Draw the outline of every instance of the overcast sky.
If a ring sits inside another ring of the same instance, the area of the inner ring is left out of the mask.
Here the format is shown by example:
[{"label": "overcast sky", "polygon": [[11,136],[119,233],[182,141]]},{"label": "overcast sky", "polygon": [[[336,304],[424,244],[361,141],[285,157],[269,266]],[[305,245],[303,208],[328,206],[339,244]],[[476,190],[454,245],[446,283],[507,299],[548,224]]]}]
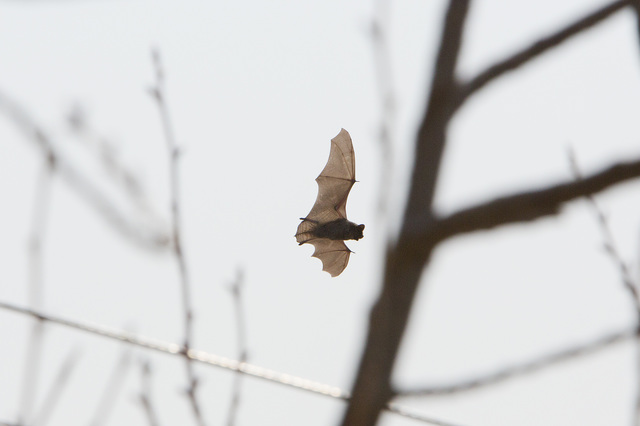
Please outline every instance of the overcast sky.
[{"label": "overcast sky", "polygon": [[[378,131],[382,111],[375,74],[371,27],[375,2],[290,1],[160,1],[6,1],[0,3],[0,94],[11,96],[46,130],[60,152],[143,226],[169,223],[168,157],[157,107],[148,93],[155,79],[150,50],[160,49],[166,77],[166,97],[181,153],[180,174],[183,242],[192,285],[195,315],[193,347],[230,358],[237,357],[237,333],[230,287],[239,269],[243,271],[249,362],[349,390],[358,361],[369,309],[379,289],[380,260],[388,229],[393,230],[402,208],[415,133],[426,98],[445,5],[442,1],[393,2],[388,28],[396,112],[387,221],[377,213],[382,162]],[[632,326],[634,314],[616,268],[604,252],[596,219],[583,200],[566,206],[560,216],[451,240],[436,251],[422,284],[396,370],[395,381],[400,387],[452,382]],[[626,11],[492,84],[468,102],[452,122],[436,197],[437,210],[444,213],[496,196],[572,178],[566,153],[571,145],[585,173],[640,154],[637,122],[640,105],[640,51],[634,17]],[[59,175],[53,176],[43,251],[43,310],[63,317],[132,330],[146,336],[181,344],[183,337],[178,273],[174,258],[167,251],[151,251],[119,233]],[[494,387],[450,397],[401,400],[414,411],[462,425],[629,425],[636,390],[633,346],[628,343]],[[0,300],[27,306],[30,263],[27,248],[43,161],[40,151],[5,114],[0,117],[1,271]],[[293,236],[299,221],[311,208],[318,189],[314,181],[328,158],[329,142],[343,127],[351,133],[356,155],[357,180],[348,202],[349,219],[366,225],[364,240],[347,243],[354,252],[347,270],[336,279],[323,272],[309,245],[298,247]],[[471,5],[459,66],[462,79],[606,3],[588,0],[521,2],[482,0]],[[125,347],[111,341],[48,324],[46,328],[37,408],[69,352],[79,358],[48,425],[88,424]],[[147,424],[139,402],[141,361],[151,361],[153,396],[162,425],[190,424],[191,414],[182,392],[186,384],[182,359],[135,349],[107,425]],[[335,425],[345,408],[342,402],[249,378],[245,379],[237,425]],[[0,310],[0,421],[15,421],[19,409],[30,320]],[[640,185],[629,182],[598,196],[623,257],[638,277]],[[225,424],[233,373],[198,366],[204,415],[210,425]],[[141,216],[105,171],[95,148],[96,138],[107,141],[118,163],[135,174],[145,195],[149,216]],[[82,109],[90,132],[80,137],[69,128],[68,115]],[[418,424],[394,415],[384,415],[381,425],[398,426]]]}]

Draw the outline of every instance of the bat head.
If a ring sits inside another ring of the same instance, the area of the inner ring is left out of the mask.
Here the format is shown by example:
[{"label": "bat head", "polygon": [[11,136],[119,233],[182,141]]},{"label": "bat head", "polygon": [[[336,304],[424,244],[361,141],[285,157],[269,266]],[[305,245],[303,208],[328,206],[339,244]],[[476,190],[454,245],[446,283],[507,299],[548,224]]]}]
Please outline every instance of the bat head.
[{"label": "bat head", "polygon": [[353,234],[352,239],[357,240],[363,238],[363,231],[365,227],[365,225],[364,224],[360,224],[353,228]]}]

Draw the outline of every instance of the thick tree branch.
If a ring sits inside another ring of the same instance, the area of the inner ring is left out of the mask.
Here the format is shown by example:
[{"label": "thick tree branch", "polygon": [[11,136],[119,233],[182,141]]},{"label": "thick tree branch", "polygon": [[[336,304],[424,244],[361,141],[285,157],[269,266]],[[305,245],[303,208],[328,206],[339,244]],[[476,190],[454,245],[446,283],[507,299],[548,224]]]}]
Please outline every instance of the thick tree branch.
[{"label": "thick tree branch", "polygon": [[454,96],[457,91],[454,74],[462,37],[462,32],[469,4],[467,0],[450,0],[441,37],[441,42],[432,81],[428,105],[419,130],[410,191],[399,240],[396,246],[389,249],[386,258],[383,289],[371,311],[368,334],[352,393],[352,397],[342,422],[342,426],[371,426],[376,424],[380,413],[387,405],[392,393],[390,380],[395,361],[408,319],[415,291],[424,267],[429,257],[430,250],[427,246],[419,253],[413,251],[407,236],[416,234],[419,230],[427,228],[431,218],[431,206],[446,136],[446,128],[455,108]]},{"label": "thick tree branch", "polygon": [[557,214],[561,206],[565,203],[572,200],[597,193],[614,185],[640,176],[640,159],[635,161],[616,164],[604,170],[577,181],[571,181],[544,188],[503,197],[475,206],[471,207],[437,220],[429,231],[417,237],[414,243],[423,242],[427,244],[433,244],[433,240],[442,240],[461,234],[490,229],[509,224],[530,221],[549,215]]},{"label": "thick tree branch", "polygon": [[494,64],[462,86],[459,101],[460,103],[492,81],[506,73],[515,69],[526,63],[550,49],[557,46],[563,42],[589,28],[603,21],[616,12],[631,4],[630,0],[617,0],[580,19],[559,31],[551,35],[537,41],[528,47],[506,59]]}]

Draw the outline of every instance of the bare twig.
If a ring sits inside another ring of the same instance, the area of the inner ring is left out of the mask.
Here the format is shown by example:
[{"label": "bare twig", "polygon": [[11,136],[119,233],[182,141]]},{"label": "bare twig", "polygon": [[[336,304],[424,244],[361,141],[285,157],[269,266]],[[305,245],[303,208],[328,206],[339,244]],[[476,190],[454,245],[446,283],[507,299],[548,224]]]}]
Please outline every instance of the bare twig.
[{"label": "bare twig", "polygon": [[[52,156],[48,156],[38,180],[33,211],[33,216],[29,240],[29,272],[28,289],[29,307],[38,310],[42,308],[43,284],[43,260],[42,251],[47,229],[47,223],[50,210],[50,200],[53,174],[55,170],[55,162]],[[21,396],[18,423],[23,423],[32,416],[33,405],[37,392],[42,353],[44,326],[42,321],[37,320],[33,323],[24,360],[24,378]]]},{"label": "bare twig", "polygon": [[617,0],[579,19],[573,23],[551,35],[543,38],[537,41],[530,46],[515,54],[491,66],[462,86],[459,101],[461,103],[471,95],[478,91],[486,85],[504,74],[517,68],[574,36],[595,25],[603,21],[613,14],[627,6],[629,6],[631,2],[627,0]]},{"label": "bare twig", "polygon": [[127,167],[119,157],[115,143],[109,139],[99,134],[90,124],[85,110],[81,105],[75,104],[67,117],[67,120],[72,132],[78,139],[81,142],[90,149],[100,162],[106,174],[110,177],[113,182],[121,188],[122,192],[128,196],[131,202],[135,204],[144,212],[151,213],[151,212],[145,192],[136,172]]},{"label": "bare twig", "polygon": [[38,425],[45,425],[52,415],[55,408],[60,398],[63,394],[68,380],[74,369],[78,364],[79,353],[78,349],[73,348],[69,353],[61,366],[57,375],[44,399],[43,403],[33,421],[29,422],[29,424]]},{"label": "bare twig", "polygon": [[[12,312],[33,317],[40,320],[96,335],[149,350],[175,356],[182,356],[186,355],[195,362],[236,372],[255,378],[316,394],[346,401],[350,398],[349,393],[337,387],[325,384],[251,364],[205,352],[191,349],[187,351],[180,345],[138,335],[128,332],[90,323],[70,320],[31,309],[0,301],[0,308]],[[407,409],[403,409],[395,404],[384,407],[390,412],[427,423],[438,424],[447,424],[429,417],[414,413]]]},{"label": "bare twig", "polygon": [[142,387],[139,399],[144,410],[150,426],[159,426],[159,423],[157,415],[151,399],[151,369],[149,361],[146,361],[141,364],[142,378]]},{"label": "bare twig", "polygon": [[541,356],[529,361],[516,364],[499,370],[495,372],[454,383],[436,386],[417,387],[410,389],[399,389],[395,395],[399,397],[442,396],[474,390],[501,383],[505,381],[542,370],[556,364],[594,353],[612,346],[617,343],[633,338],[635,334],[635,329],[614,332],[588,342],[566,349]]},{"label": "bare twig", "polygon": [[105,387],[90,425],[93,426],[99,426],[107,423],[109,416],[113,409],[117,397],[122,390],[126,376],[131,364],[132,352],[130,348],[125,348],[122,353],[115,366],[113,371],[109,376],[107,384]]},{"label": "bare twig", "polygon": [[0,112],[8,116],[26,135],[30,140],[34,141],[45,157],[52,159],[56,166],[56,170],[61,177],[74,191],[100,214],[106,222],[121,234],[146,249],[163,250],[167,248],[169,240],[163,229],[149,225],[148,220],[141,220],[133,221],[124,215],[110,197],[105,194],[102,190],[68,160],[55,146],[52,140],[42,128],[19,103],[0,91]]},{"label": "bare twig", "polygon": [[388,206],[390,185],[391,181],[393,161],[392,136],[395,130],[396,112],[396,103],[393,82],[392,62],[389,39],[390,4],[389,0],[375,0],[375,15],[373,19],[371,31],[375,66],[374,66],[378,90],[382,107],[379,129],[379,139],[382,163],[379,181],[380,189],[378,199],[378,206],[377,210],[379,222],[383,222]]},{"label": "bare twig", "polygon": [[[248,358],[246,330],[244,307],[242,296],[242,291],[244,284],[243,273],[240,269],[237,276],[230,289],[233,297],[235,312],[235,316],[237,332],[237,347],[239,362],[243,363],[247,362]],[[234,378],[227,420],[227,426],[233,426],[236,422],[236,418],[240,403],[240,397],[242,381],[242,376],[239,372]]]},{"label": "bare twig", "polygon": [[[624,260],[616,244],[606,216],[596,201],[594,195],[588,195],[586,198],[599,226],[603,241],[605,252],[613,263],[618,269],[622,283],[627,291],[635,311],[636,323],[635,331],[636,335],[636,362],[635,360],[636,378],[635,383],[636,387],[636,391],[634,417],[634,425],[640,425],[640,338],[640,301],[638,290],[638,285],[632,277],[628,266]],[[573,150],[569,150],[569,159],[572,172],[576,180],[579,181],[584,179],[580,170]]]},{"label": "bare twig", "polygon": [[164,85],[164,70],[162,65],[159,51],[155,49],[151,52],[156,75],[156,86],[150,91],[158,106],[166,141],[169,158],[171,217],[171,232],[174,256],[176,260],[179,271],[183,313],[184,317],[184,326],[183,330],[184,336],[184,351],[186,371],[188,381],[187,394],[194,417],[199,426],[205,426],[201,408],[197,398],[198,381],[191,358],[187,355],[191,346],[193,334],[193,311],[191,299],[191,292],[189,276],[182,243],[179,175],[178,166],[179,168],[180,151],[176,144],[174,132],[165,98],[166,96]]}]

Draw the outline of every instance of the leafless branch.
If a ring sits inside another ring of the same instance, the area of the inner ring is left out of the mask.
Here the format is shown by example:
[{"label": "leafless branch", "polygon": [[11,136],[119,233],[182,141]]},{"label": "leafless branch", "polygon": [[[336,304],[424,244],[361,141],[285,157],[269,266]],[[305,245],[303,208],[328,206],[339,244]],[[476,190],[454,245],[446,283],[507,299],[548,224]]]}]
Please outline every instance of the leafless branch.
[{"label": "leafless branch", "polygon": [[69,186],[73,190],[102,216],[105,221],[121,234],[144,248],[154,250],[163,250],[167,248],[169,240],[163,229],[156,227],[151,227],[143,220],[134,221],[125,216],[109,197],[87,176],[82,173],[58,150],[50,137],[29,113],[18,103],[0,90],[0,112],[5,114],[9,119],[19,127],[30,140],[34,141],[45,157],[54,162],[59,175]]},{"label": "leafless branch", "polygon": [[388,245],[385,267],[383,288],[370,314],[368,334],[353,388],[353,395],[342,421],[343,426],[353,425],[372,426],[376,424],[381,411],[387,404],[392,395],[390,380],[397,353],[408,320],[413,297],[421,275],[430,253],[430,249],[415,254],[406,236],[415,235],[417,230],[425,229],[432,217],[431,206],[446,136],[446,127],[456,107],[455,99],[451,96],[458,88],[454,78],[454,73],[462,38],[462,33],[469,5],[468,0],[450,0],[446,14],[427,107],[418,134],[418,141],[414,158],[413,172],[407,205],[399,238],[395,245]]},{"label": "leafless branch", "polygon": [[396,103],[393,82],[392,61],[389,42],[390,1],[386,0],[375,0],[375,15],[373,19],[371,31],[375,66],[374,66],[377,85],[382,107],[379,129],[379,139],[382,163],[379,181],[380,187],[377,210],[379,218],[379,223],[383,221],[387,210],[393,163],[392,136],[394,132],[396,117]]},{"label": "leafless branch", "polygon": [[[636,382],[636,392],[634,416],[634,425],[640,424],[640,340],[637,339],[640,334],[640,302],[637,283],[631,276],[628,266],[624,260],[616,244],[606,216],[596,201],[594,195],[588,195],[586,198],[599,226],[603,241],[605,252],[618,270],[624,287],[628,292],[631,301],[635,311],[636,323],[635,331],[636,337]],[[578,165],[574,152],[570,149],[569,154],[569,160],[573,175],[577,181],[581,181],[583,177]]]},{"label": "leafless branch", "polygon": [[[242,291],[244,284],[243,273],[240,269],[237,276],[230,289],[232,294],[234,303],[237,334],[237,350],[240,363],[246,363],[248,358],[245,316],[242,295]],[[240,397],[242,381],[242,375],[238,372],[234,378],[230,402],[227,419],[227,426],[234,426],[236,423],[236,418],[240,403]]]},{"label": "leafless branch", "polygon": [[151,369],[149,361],[146,361],[141,364],[142,370],[142,387],[140,395],[140,401],[145,413],[150,426],[159,426],[159,423],[155,409],[152,402],[151,395]]},{"label": "leafless branch", "polygon": [[166,142],[169,158],[171,213],[171,231],[174,255],[179,271],[183,313],[184,317],[184,326],[183,330],[184,336],[184,351],[186,371],[188,382],[187,393],[196,423],[200,426],[205,426],[201,408],[197,398],[198,380],[195,373],[193,363],[188,354],[193,336],[193,311],[191,299],[191,292],[189,276],[182,243],[179,174],[179,167],[180,151],[176,144],[174,132],[166,101],[166,94],[164,86],[164,71],[158,50],[152,50],[152,57],[156,75],[156,85],[151,91],[153,97],[156,101],[160,114]]},{"label": "leafless branch", "polygon": [[515,54],[491,66],[479,74],[461,87],[461,91],[459,99],[460,103],[492,81],[510,71],[514,70],[540,55],[564,42],[572,37],[605,20],[612,15],[625,7],[630,5],[631,2],[627,0],[617,0],[585,16],[553,34],[543,38],[537,41],[530,46]]},{"label": "leafless branch", "polygon": [[[37,183],[29,241],[29,270],[28,289],[29,307],[38,310],[42,308],[43,266],[42,250],[47,231],[47,223],[50,210],[50,202],[52,179],[55,169],[55,163],[52,157],[48,155]],[[24,378],[18,418],[18,423],[23,423],[32,416],[32,412],[35,396],[37,392],[42,353],[44,326],[42,321],[36,320],[32,325],[31,331],[26,350],[24,366]]]},{"label": "leafless branch", "polygon": [[113,409],[117,396],[121,393],[127,373],[131,365],[132,352],[130,348],[125,348],[117,362],[112,373],[110,374],[97,408],[90,426],[99,426],[107,423],[109,416]]},{"label": "leafless branch", "polygon": [[61,366],[57,375],[44,399],[43,403],[33,421],[29,422],[29,424],[38,425],[45,425],[52,415],[55,408],[60,398],[63,394],[68,380],[72,373],[74,368],[78,365],[79,351],[74,348],[69,353]]},{"label": "leafless branch", "polygon": [[420,387],[409,389],[398,389],[396,396],[401,397],[440,396],[453,394],[482,388],[536,372],[559,363],[569,361],[575,358],[591,354],[610,347],[617,343],[633,338],[636,334],[634,329],[623,331],[618,331],[579,345],[538,357],[529,361],[516,364],[491,373],[454,383],[436,386]]},{"label": "leafless branch", "polygon": [[[122,343],[130,344],[141,348],[175,356],[182,356],[186,353],[189,358],[198,363],[224,369],[285,386],[315,394],[346,401],[350,398],[349,393],[337,387],[255,365],[201,351],[190,349],[186,351],[184,347],[180,345],[138,335],[128,332],[90,323],[70,320],[31,309],[0,301],[0,309],[24,315],[30,316],[43,321],[107,338]],[[399,415],[427,423],[446,425],[450,424],[418,414],[394,404],[385,406],[386,410]]]},{"label": "leafless branch", "polygon": [[484,230],[515,223],[530,221],[558,213],[563,204],[576,199],[598,193],[615,185],[635,178],[640,177],[640,159],[633,161],[615,164],[603,170],[577,181],[570,181],[539,189],[506,196],[459,211],[448,216],[434,221],[434,226],[427,232],[420,234],[418,240],[427,240],[434,239],[439,241],[457,235]]},{"label": "leafless branch", "polygon": [[119,158],[116,144],[110,139],[99,134],[91,125],[88,119],[86,110],[80,105],[76,103],[73,107],[67,117],[67,121],[72,132],[82,144],[91,150],[97,158],[102,166],[106,174],[111,177],[112,181],[121,188],[122,192],[127,195],[131,202],[135,204],[143,211],[149,213],[151,212],[145,192],[136,172],[131,169]]},{"label": "leafless branch", "polygon": [[343,426],[351,425],[374,426],[392,394],[390,380],[398,350],[404,334],[416,291],[425,268],[429,263],[432,251],[442,241],[455,235],[491,228],[510,223],[528,221],[556,213],[563,203],[585,195],[596,193],[614,184],[640,176],[640,161],[619,164],[579,182],[573,182],[505,197],[464,210],[444,218],[437,218],[432,208],[448,127],[453,116],[468,96],[507,71],[514,69],[559,43],[599,22],[623,7],[629,5],[629,1],[617,1],[512,57],[490,68],[462,87],[455,79],[457,61],[469,6],[469,0],[449,0],[427,104],[418,132],[408,199],[398,238],[388,245],[381,291],[370,313],[368,333],[353,388],[353,396],[342,421]]}]

